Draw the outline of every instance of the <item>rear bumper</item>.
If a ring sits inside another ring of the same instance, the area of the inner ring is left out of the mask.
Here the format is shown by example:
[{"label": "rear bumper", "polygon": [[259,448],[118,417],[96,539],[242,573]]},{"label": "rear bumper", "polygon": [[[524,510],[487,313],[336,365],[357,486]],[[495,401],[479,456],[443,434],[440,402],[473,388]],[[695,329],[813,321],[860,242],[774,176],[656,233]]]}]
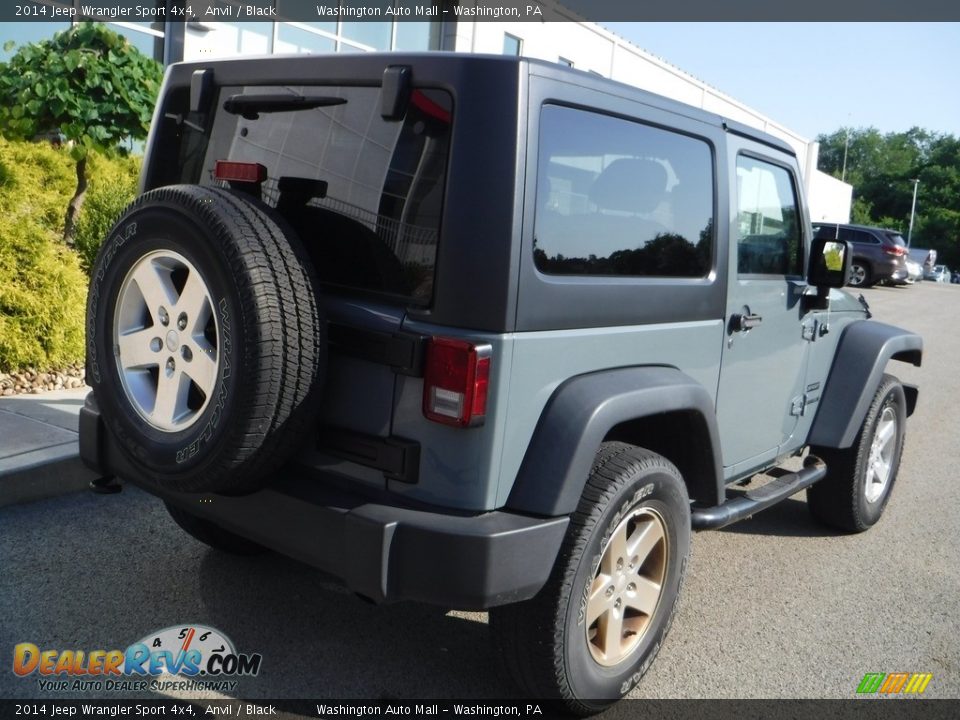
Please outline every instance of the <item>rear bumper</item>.
[{"label": "rear bumper", "polygon": [[319,471],[293,466],[267,488],[245,496],[174,493],[139,481],[104,427],[92,392],[80,416],[80,456],[89,467],[103,474],[111,474],[135,484],[169,502],[251,540],[336,576],[351,590],[376,602],[411,600],[460,609],[482,609],[528,599],[537,593],[549,576],[569,521],[567,517],[545,519],[501,511],[472,515],[392,505],[333,487]]},{"label": "rear bumper", "polygon": [[866,257],[866,262],[870,264],[873,270],[876,281],[887,281],[899,284],[905,282],[908,275],[908,272],[905,261],[901,258],[887,255],[883,255],[872,259]]},{"label": "rear bumper", "polygon": [[910,280],[909,273],[906,269],[897,269],[890,275],[890,279],[893,283],[898,284],[906,284]]}]

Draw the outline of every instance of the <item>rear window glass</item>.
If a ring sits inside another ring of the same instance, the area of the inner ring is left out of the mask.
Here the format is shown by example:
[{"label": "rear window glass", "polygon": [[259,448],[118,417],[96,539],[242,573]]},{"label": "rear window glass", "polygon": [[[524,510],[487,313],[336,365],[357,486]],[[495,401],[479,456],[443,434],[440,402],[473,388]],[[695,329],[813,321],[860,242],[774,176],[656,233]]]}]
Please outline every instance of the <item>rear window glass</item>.
[{"label": "rear window glass", "polygon": [[432,294],[450,135],[452,100],[446,91],[415,89],[403,121],[389,121],[382,118],[379,87],[250,86],[221,88],[213,128],[205,142],[192,141],[188,131],[181,146],[180,181],[225,186],[214,174],[217,161],[257,163],[267,168],[260,194],[264,201],[281,212],[307,246],[322,282],[329,286],[379,293],[419,305],[429,304]]}]

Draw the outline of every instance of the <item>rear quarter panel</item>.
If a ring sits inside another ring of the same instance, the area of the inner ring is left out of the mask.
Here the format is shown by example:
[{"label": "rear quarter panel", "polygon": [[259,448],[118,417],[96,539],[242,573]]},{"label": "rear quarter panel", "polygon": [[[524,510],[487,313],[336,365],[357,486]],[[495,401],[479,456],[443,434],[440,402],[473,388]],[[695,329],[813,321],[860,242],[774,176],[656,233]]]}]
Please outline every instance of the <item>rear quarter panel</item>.
[{"label": "rear quarter panel", "polygon": [[502,507],[507,500],[538,421],[550,397],[562,382],[578,375],[620,367],[651,365],[676,367],[700,383],[715,401],[724,326],[721,319],[697,322],[488,335],[461,332],[408,322],[405,330],[465,337],[474,342],[489,342],[493,347],[487,417],[483,426],[464,429],[449,427],[426,420],[421,411],[423,379],[398,376],[392,434],[422,443],[420,482],[412,485],[391,481],[387,489],[415,500],[472,511],[483,511]]}]

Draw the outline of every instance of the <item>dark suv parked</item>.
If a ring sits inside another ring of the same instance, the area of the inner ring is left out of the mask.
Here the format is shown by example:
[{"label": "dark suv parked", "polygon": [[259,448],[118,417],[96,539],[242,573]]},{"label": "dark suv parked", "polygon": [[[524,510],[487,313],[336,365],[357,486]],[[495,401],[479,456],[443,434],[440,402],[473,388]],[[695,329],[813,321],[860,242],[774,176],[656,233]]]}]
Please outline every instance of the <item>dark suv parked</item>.
[{"label": "dark suv parked", "polygon": [[850,243],[853,249],[849,285],[854,286],[870,286],[882,282],[889,282],[895,284],[905,284],[909,274],[906,264],[908,253],[905,240],[898,232],[880,228],[858,225],[827,223],[813,223],[816,238],[835,238]]},{"label": "dark suv parked", "polygon": [[[880,520],[897,476],[907,421],[918,392],[885,372],[890,360],[920,364],[923,344],[917,335],[870,320],[866,305],[842,291],[851,258],[846,242],[812,238],[796,156],[788,145],[764,133],[640,90],[551,64],[513,58],[435,54],[253,58],[174,65],[167,72],[144,163],[141,193],[105,240],[92,272],[87,314],[87,375],[94,389],[81,415],[80,445],[85,463],[161,496],[177,524],[205,543],[232,552],[274,549],[336,575],[353,591],[376,602],[414,600],[463,609],[491,609],[490,624],[504,660],[530,697],[560,699],[576,712],[594,712],[629,692],[651,664],[670,626],[688,563],[691,530],[723,527],[806,489],[814,517],[843,531],[862,532]],[[748,491],[728,487],[799,457],[792,470]],[[699,560],[742,569],[730,557]]]}]

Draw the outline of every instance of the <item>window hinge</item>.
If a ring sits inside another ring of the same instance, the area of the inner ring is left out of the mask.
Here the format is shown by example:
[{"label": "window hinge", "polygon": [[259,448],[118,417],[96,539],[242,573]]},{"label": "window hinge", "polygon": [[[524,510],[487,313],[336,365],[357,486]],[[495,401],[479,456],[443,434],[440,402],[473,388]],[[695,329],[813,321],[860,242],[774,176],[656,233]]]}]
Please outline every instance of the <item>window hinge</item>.
[{"label": "window hinge", "polygon": [[806,404],[805,400],[805,396],[800,396],[793,399],[791,409],[791,416],[803,416]]}]

